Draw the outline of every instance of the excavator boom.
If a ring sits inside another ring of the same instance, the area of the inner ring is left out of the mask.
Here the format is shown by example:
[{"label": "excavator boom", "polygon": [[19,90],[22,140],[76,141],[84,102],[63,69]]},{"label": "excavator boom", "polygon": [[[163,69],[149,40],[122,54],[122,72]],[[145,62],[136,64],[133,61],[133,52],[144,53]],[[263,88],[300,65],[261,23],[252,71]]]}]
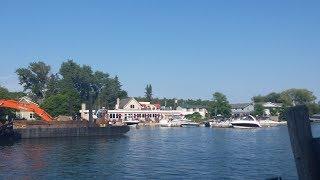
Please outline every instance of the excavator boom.
[{"label": "excavator boom", "polygon": [[12,100],[0,99],[0,107],[10,108],[18,110],[21,110],[33,112],[43,119],[44,120],[48,122],[52,121],[53,118],[45,111],[37,106],[36,104],[32,103],[18,102],[20,101]]}]

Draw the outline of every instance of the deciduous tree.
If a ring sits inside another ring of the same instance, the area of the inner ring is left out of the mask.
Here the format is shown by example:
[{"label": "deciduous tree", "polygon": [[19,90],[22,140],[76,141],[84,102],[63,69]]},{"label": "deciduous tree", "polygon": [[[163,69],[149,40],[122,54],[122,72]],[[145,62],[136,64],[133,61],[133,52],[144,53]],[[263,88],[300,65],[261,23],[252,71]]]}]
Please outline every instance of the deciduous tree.
[{"label": "deciduous tree", "polygon": [[35,101],[40,102],[44,99],[47,88],[47,85],[49,81],[50,77],[50,66],[45,64],[44,62],[38,61],[40,62],[35,62],[28,64],[30,65],[26,68],[20,68],[15,71],[18,76],[20,84],[24,87],[24,91],[26,91],[30,92],[32,96]]},{"label": "deciduous tree", "polygon": [[281,93],[281,99],[286,106],[302,105],[306,105],[315,102],[316,98],[313,94],[314,93],[306,89],[290,89]]},{"label": "deciduous tree", "polygon": [[231,106],[228,101],[226,96],[223,94],[219,92],[215,92],[213,95],[213,100],[209,109],[211,115],[215,116],[220,115],[222,115],[224,117],[230,117],[231,115]]},{"label": "deciduous tree", "polygon": [[188,115],[185,116],[185,118],[186,118],[193,121],[198,122],[202,120],[202,117],[200,113],[199,112],[195,112],[195,113]]},{"label": "deciduous tree", "polygon": [[263,116],[264,112],[264,108],[262,104],[258,103],[257,102],[254,106],[254,113],[252,113],[256,116]]}]

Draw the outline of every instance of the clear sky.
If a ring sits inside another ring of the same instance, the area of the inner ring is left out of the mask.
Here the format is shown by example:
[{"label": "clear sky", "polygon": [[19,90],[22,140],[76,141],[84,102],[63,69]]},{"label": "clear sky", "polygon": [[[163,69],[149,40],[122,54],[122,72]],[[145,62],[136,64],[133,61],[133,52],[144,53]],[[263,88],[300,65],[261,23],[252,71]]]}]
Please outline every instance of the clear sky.
[{"label": "clear sky", "polygon": [[210,99],[213,92],[218,91],[225,93],[231,102],[248,102],[253,95],[264,94],[273,91],[278,92],[288,88],[306,88],[314,92],[320,98],[320,0],[301,1],[289,0],[120,0],[82,1],[78,0],[32,1],[0,0],[0,83],[12,90],[17,90],[21,89],[14,71],[19,67],[26,66],[33,61],[41,60],[51,65],[54,72],[58,71],[61,62],[67,59],[72,59],[81,64],[91,65],[95,70],[102,70],[111,74],[119,76],[125,90],[132,96],[143,96],[146,84],[151,82],[156,97],[199,98]]}]

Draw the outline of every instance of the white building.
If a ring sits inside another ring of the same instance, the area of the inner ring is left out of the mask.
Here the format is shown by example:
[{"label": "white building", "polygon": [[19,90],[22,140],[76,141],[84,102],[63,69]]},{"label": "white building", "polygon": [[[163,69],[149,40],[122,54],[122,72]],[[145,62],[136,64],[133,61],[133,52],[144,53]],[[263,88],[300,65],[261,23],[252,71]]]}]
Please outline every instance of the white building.
[{"label": "white building", "polygon": [[203,117],[201,118],[205,118],[205,117],[208,112],[205,108],[201,107],[193,106],[178,106],[177,109],[179,111],[185,116],[185,115],[189,115],[197,112]]},{"label": "white building", "polygon": [[264,108],[264,115],[269,116],[271,116],[271,110],[276,110],[282,107],[282,105],[283,104],[279,103],[265,102],[267,103],[263,103],[262,105]]},{"label": "white building", "polygon": [[231,104],[231,110],[232,116],[241,116],[250,115],[253,111],[254,113],[254,105],[251,103],[240,103],[236,104]]},{"label": "white building", "polygon": [[[18,110],[20,111],[16,111],[16,117],[19,119],[32,120],[36,120],[35,115],[35,113],[31,111],[30,111]],[[21,97],[23,98],[20,98],[19,102],[30,103],[28,104],[32,103],[38,106],[39,105],[33,102],[32,101],[30,98],[26,97]]]},{"label": "white building", "polygon": [[[194,112],[198,112],[204,117],[206,116],[207,110],[203,108],[187,109],[181,108],[176,109],[178,110],[163,110],[160,108],[160,104],[152,104],[149,102],[138,102],[136,99],[132,98],[128,98],[120,100],[118,99],[114,110],[108,110],[107,113],[109,120],[127,120],[136,119],[142,121],[150,120],[151,121],[156,121],[160,120],[164,118],[170,118],[174,116],[182,116],[182,117],[189,114],[193,114]],[[83,119],[87,119],[88,121],[88,110],[85,109],[85,106],[82,106],[82,109],[80,110],[81,116]]]}]

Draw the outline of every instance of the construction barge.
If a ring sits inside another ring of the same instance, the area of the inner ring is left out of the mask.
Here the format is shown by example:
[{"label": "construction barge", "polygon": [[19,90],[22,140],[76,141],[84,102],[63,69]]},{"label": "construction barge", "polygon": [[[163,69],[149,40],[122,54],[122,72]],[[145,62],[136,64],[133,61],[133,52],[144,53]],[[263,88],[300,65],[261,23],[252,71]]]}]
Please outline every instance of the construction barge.
[{"label": "construction barge", "polygon": [[103,118],[99,120],[90,122],[85,120],[74,120],[67,118],[64,120],[59,120],[59,118],[54,118],[36,104],[31,102],[21,102],[14,100],[0,99],[0,107],[8,108],[33,112],[43,120],[34,121],[20,120],[8,121],[4,124],[0,124],[0,139],[13,139],[40,138],[67,137],[95,136],[105,136],[122,135],[128,132],[131,129],[125,124],[114,124],[110,125],[108,121]]},{"label": "construction barge", "polygon": [[39,122],[16,121],[1,127],[0,139],[9,139],[13,140],[20,139],[43,138],[69,137],[74,137],[97,136],[109,136],[122,135],[126,133],[130,130],[129,126],[125,125],[114,125],[100,126],[96,124],[92,124],[85,122],[69,121],[71,122],[58,122],[60,121],[48,123],[39,121]]}]

